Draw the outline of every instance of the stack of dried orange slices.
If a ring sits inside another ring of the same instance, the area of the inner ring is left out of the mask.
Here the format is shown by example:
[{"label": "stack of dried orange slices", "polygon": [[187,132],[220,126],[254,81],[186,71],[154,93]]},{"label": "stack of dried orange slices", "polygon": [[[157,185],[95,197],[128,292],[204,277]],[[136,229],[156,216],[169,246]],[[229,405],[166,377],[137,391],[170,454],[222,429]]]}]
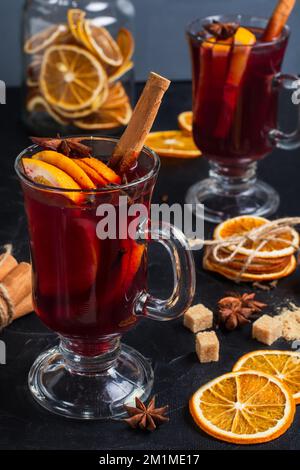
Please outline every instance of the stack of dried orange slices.
[{"label": "stack of dried orange slices", "polygon": [[159,131],[150,133],[146,140],[146,145],[153,149],[156,153],[162,157],[181,158],[196,158],[201,156],[201,152],[195,145],[192,135],[192,111],[182,112],[178,117],[178,124],[181,130]]},{"label": "stack of dried orange slices", "polygon": [[120,80],[133,66],[132,58],[134,51],[134,38],[128,29],[121,28],[115,40],[106,28],[95,25],[92,20],[85,19],[85,12],[79,9],[69,9],[67,23],[51,26],[39,32],[27,40],[24,47],[25,52],[32,58],[27,70],[27,109],[29,113],[44,111],[57,122],[63,125],[71,125],[81,129],[112,129],[127,125],[131,117],[132,111],[129,98]]},{"label": "stack of dried orange slices", "polygon": [[263,350],[249,353],[244,356],[236,363],[232,372],[216,378],[196,391],[190,400],[190,411],[197,425],[206,432],[218,439],[228,442],[239,444],[255,444],[270,441],[282,435],[292,424],[295,412],[295,405],[300,402],[300,352]]},{"label": "stack of dried orange slices", "polygon": [[[242,246],[232,245],[223,246],[218,251],[218,257],[227,261],[226,262],[220,262],[214,257],[211,247],[206,247],[203,263],[204,269],[216,272],[229,279],[248,282],[259,282],[276,280],[290,275],[295,269],[297,265],[295,254],[299,246],[299,236],[298,232],[291,228],[285,232],[281,232],[275,239],[269,241],[260,249],[256,252],[259,242],[251,239],[246,239]],[[213,240],[222,242],[232,237],[246,236],[252,230],[262,226],[270,221],[262,217],[244,216],[240,216],[228,220],[217,226],[213,235]],[[236,253],[233,258],[228,261],[226,259],[234,252]],[[250,258],[251,262],[247,265]]]}]

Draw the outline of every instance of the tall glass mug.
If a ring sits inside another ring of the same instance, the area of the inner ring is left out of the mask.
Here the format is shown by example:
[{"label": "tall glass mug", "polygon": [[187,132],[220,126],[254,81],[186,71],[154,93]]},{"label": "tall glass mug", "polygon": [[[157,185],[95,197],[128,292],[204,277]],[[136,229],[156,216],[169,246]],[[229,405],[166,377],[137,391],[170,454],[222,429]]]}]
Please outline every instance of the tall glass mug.
[{"label": "tall glass mug", "polygon": [[[29,376],[29,387],[35,399],[48,410],[73,418],[96,419],[121,416],[124,412],[123,403],[132,403],[135,397],[145,400],[151,391],[153,380],[153,371],[148,360],[132,348],[119,342],[122,334],[134,327],[140,319],[144,317],[162,321],[174,319],[181,315],[192,301],[195,288],[195,271],[193,258],[186,238],[177,228],[164,223],[159,226],[149,223],[148,214],[142,223],[134,216],[120,217],[125,205],[139,204],[149,213],[152,194],[160,166],[158,156],[147,148],[143,149],[132,181],[127,184],[107,187],[95,190],[68,190],[49,187],[30,180],[24,173],[21,162],[23,155],[30,156],[38,151],[35,145],[24,151],[17,159],[15,167],[23,189],[29,229],[33,271],[34,301],[37,314],[44,323],[59,335],[60,343],[40,355],[32,367]],[[147,247],[151,239],[158,241],[166,248],[171,258],[174,274],[174,287],[171,298],[164,300],[154,298],[147,291]],[[94,156],[106,160],[112,153],[117,140],[105,138],[91,138],[83,142],[92,148]],[[107,211],[116,214],[113,233],[107,238],[99,233],[101,225],[106,226]]]},{"label": "tall glass mug", "polygon": [[[217,223],[228,218],[244,214],[262,216],[271,215],[279,206],[279,196],[273,188],[256,178],[257,162],[271,152],[275,146],[287,150],[300,146],[300,129],[288,135],[277,129],[278,96],[281,88],[291,89],[291,84],[299,77],[280,73],[282,63],[290,34],[289,28],[285,27],[279,39],[271,42],[261,42],[260,38],[268,20],[241,15],[209,17],[195,21],[188,26],[187,33],[190,46],[193,71],[193,133],[195,142],[209,161],[209,178],[195,184],[189,189],[186,199],[188,203],[204,203],[206,220]],[[253,46],[236,45],[233,50],[228,42],[215,44],[209,33],[203,33],[205,25],[214,21],[238,23],[251,31],[257,37]],[[236,67],[232,72],[234,60]]]}]

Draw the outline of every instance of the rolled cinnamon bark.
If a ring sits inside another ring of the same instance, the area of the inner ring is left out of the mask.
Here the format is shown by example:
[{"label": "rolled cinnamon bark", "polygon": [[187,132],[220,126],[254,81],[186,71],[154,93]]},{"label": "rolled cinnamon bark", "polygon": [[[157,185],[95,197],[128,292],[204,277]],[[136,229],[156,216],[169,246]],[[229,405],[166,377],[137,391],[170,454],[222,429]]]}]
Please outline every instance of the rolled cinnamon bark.
[{"label": "rolled cinnamon bark", "polygon": [[13,321],[15,317],[15,312],[18,305],[21,304],[19,311],[23,312],[25,307],[23,301],[27,303],[27,297],[32,294],[32,289],[31,266],[30,264],[22,262],[13,269],[3,280],[0,284],[0,328],[3,328]]},{"label": "rolled cinnamon bark", "polygon": [[151,72],[141,96],[133,112],[132,118],[117,145],[109,164],[118,174],[123,174],[134,165],[142,149],[156,117],[164,95],[170,84],[169,80],[155,73]]},{"label": "rolled cinnamon bark", "polygon": [[34,309],[32,295],[31,291],[16,307],[14,311],[14,315],[13,318],[14,320],[19,318],[33,311]]},{"label": "rolled cinnamon bark", "polygon": [[279,38],[285,25],[286,24],[291,13],[296,4],[296,0],[279,0],[268,23],[268,24],[261,40],[264,42],[272,41]]},{"label": "rolled cinnamon bark", "polygon": [[0,257],[0,282],[4,279],[6,275],[14,269],[18,264],[17,260],[10,254],[8,253],[3,253]]}]

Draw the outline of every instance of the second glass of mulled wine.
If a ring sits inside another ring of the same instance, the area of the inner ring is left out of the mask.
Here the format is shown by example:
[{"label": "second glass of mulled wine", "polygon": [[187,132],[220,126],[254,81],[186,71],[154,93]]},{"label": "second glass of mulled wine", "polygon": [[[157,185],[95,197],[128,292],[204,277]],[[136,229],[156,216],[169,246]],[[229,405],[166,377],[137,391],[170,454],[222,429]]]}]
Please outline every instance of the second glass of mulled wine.
[{"label": "second glass of mulled wine", "polygon": [[[280,73],[289,37],[289,29],[287,25],[278,39],[265,43],[261,39],[269,20],[240,15],[210,17],[195,21],[189,25],[187,32],[191,53],[193,72],[193,133],[195,142],[209,161],[209,178],[195,184],[189,189],[186,199],[188,203],[198,204],[203,203],[205,207],[205,219],[215,223],[242,214],[261,216],[271,215],[279,206],[279,195],[272,187],[256,178],[257,161],[269,154],[275,146],[288,150],[300,145],[299,130],[288,135],[278,130],[278,101],[280,88],[290,89],[297,76]],[[224,24],[231,23],[242,26],[238,31],[240,43],[236,45],[228,39],[218,40],[208,32],[208,26],[217,22]]]}]

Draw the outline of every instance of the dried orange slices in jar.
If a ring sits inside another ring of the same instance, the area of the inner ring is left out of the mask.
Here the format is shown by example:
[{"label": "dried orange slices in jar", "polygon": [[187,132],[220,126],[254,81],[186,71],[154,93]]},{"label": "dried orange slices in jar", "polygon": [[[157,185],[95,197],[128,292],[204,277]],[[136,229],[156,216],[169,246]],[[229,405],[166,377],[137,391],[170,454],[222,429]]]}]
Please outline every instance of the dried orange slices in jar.
[{"label": "dried orange slices in jar", "polygon": [[[129,30],[121,27],[115,39],[110,33],[106,27],[100,26],[96,20],[88,19],[85,11],[73,8],[68,10],[65,23],[50,26],[28,38],[23,48],[28,60],[26,81],[27,91],[26,108],[30,118],[41,113],[46,115],[61,126],[66,127],[89,130],[113,130],[127,125],[132,115],[130,99],[121,81],[125,75],[133,68],[134,38]],[[117,89],[119,96],[115,99]]]}]

